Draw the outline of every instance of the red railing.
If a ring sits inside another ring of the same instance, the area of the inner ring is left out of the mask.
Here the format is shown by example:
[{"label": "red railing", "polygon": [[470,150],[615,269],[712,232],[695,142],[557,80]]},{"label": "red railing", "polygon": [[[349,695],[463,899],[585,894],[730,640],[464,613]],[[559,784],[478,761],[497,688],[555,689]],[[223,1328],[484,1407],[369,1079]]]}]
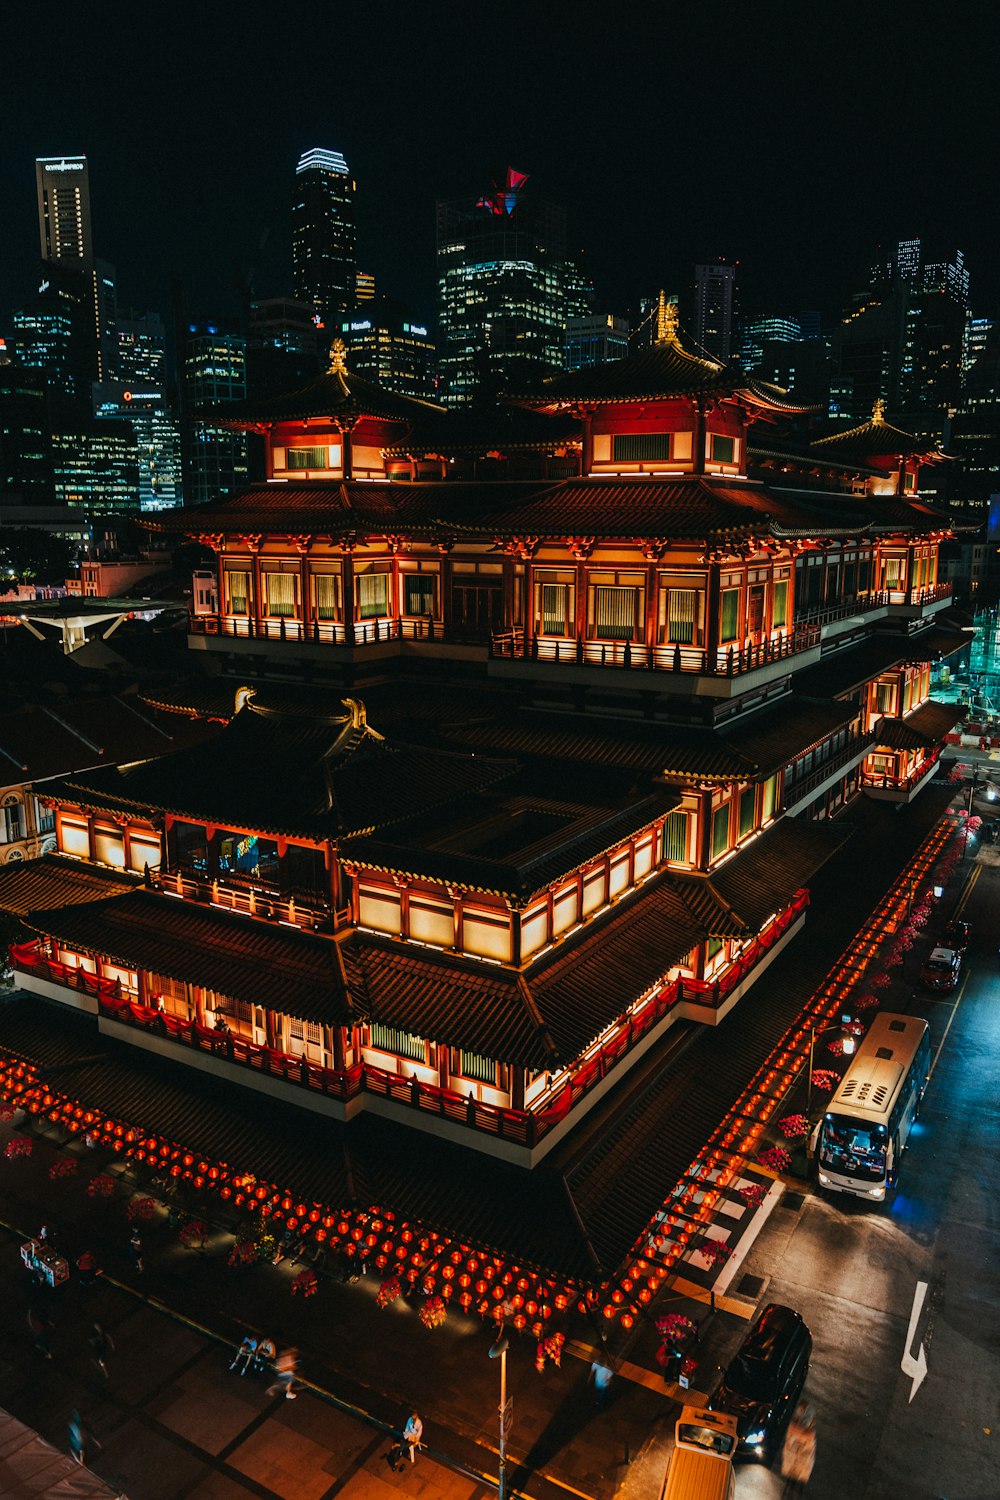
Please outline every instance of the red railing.
[{"label": "red railing", "polygon": [[921,762],[914,770],[904,777],[896,777],[882,773],[862,773],[860,783],[862,787],[878,790],[891,790],[908,791],[918,784],[936,765],[939,753],[936,751]]},{"label": "red railing", "polygon": [[106,979],[46,957],[37,942],[10,946],[12,965],[24,972],[41,974],[55,983],[96,996],[101,1014],[118,1022],[343,1103],[365,1092],[529,1148],[567,1115],[668,1012],[684,1001],[714,1009],[738,986],[808,905],[808,892],[803,890],[714,982],[683,977],[664,985],[637,1013],[622,1022],[616,1032],[575,1069],[544,1106],[527,1111],[489,1104],[413,1077],[407,1078],[364,1062],[337,1071],[282,1052],[139,1004],[123,992],[120,981]]},{"label": "red railing", "polygon": [[281,617],[256,620],[251,617],[214,614],[189,614],[190,633],[234,638],[353,646],[365,646],[389,641],[410,640],[433,642],[445,640],[444,624],[429,617],[413,618],[385,617],[351,623],[336,621],[303,621],[294,617]]}]

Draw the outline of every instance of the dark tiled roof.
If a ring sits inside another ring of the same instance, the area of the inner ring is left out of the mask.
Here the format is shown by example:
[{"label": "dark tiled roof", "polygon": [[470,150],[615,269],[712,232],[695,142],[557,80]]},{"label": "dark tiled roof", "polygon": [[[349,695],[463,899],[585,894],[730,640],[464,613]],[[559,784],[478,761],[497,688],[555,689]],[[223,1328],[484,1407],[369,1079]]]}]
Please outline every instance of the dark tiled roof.
[{"label": "dark tiled roof", "polygon": [[757,713],[737,720],[721,729],[719,736],[748,760],[758,775],[767,775],[813,748],[858,716],[856,707],[850,704],[791,695]]},{"label": "dark tiled roof", "polygon": [[91,903],[102,898],[118,897],[137,888],[139,878],[89,865],[65,856],[48,855],[32,861],[19,861],[0,866],[0,909],[22,916],[35,909],[43,909],[59,906]]},{"label": "dark tiled roof", "polygon": [[906,662],[934,661],[954,654],[970,642],[967,634],[932,627],[911,637],[887,633],[868,636],[855,645],[832,652],[818,663],[799,672],[792,681],[795,691],[818,697],[841,697],[854,691],[893,667]]},{"label": "dark tiled roof", "polygon": [[875,745],[898,749],[915,749],[939,746],[943,736],[951,732],[964,716],[961,705],[937,702],[930,700],[904,719],[886,716],[880,719],[874,727]]},{"label": "dark tiled roof", "polygon": [[520,451],[551,448],[569,443],[579,444],[582,429],[577,419],[563,415],[555,416],[510,405],[501,405],[490,409],[458,408],[428,415],[418,421],[404,439],[385,451],[396,453],[415,454],[435,453],[454,454]]},{"label": "dark tiled roof", "polygon": [[0,729],[0,785],[49,777],[96,765],[139,760],[159,755],[173,747],[173,736],[124,700],[115,696],[105,695],[98,698],[74,696],[54,709],[33,703],[6,710]]},{"label": "dark tiled roof", "polygon": [[85,806],[107,810],[130,807],[174,812],[185,817],[275,833],[332,837],[384,827],[425,807],[441,804],[509,774],[511,766],[482,758],[383,743],[361,720],[268,710],[251,704],[243,708],[209,743],[122,771],[107,770],[50,783],[50,794]]},{"label": "dark tiled roof", "polygon": [[244,428],[265,428],[276,423],[311,417],[354,418],[368,416],[413,423],[443,409],[433,403],[394,393],[349,370],[330,370],[304,386],[290,392],[264,398],[223,404],[204,411],[202,415],[220,425]]},{"label": "dark tiled roof", "polygon": [[680,890],[684,900],[713,933],[754,934],[802,888],[816,872],[850,837],[851,830],[842,826],[784,817],[709,876],[687,879]]},{"label": "dark tiled roof", "polygon": [[60,907],[54,910],[33,909],[26,918],[29,926],[86,951],[103,954],[125,967],[142,968],[181,981],[199,984],[238,999],[302,1019],[336,1025],[350,1021],[351,1016],[335,942],[140,889],[114,899]]},{"label": "dark tiled roof", "polygon": [[549,837],[527,847],[522,853],[495,859],[430,847],[420,838],[418,829],[409,840],[404,826],[399,841],[365,838],[350,841],[350,858],[371,868],[441,880],[463,888],[498,894],[521,904],[553,882],[603,854],[678,804],[680,794],[660,788],[655,793],[622,809],[576,809]]},{"label": "dark tiled roof", "polygon": [[823,456],[828,452],[834,457],[848,457],[855,455],[862,460],[874,457],[922,456],[945,457],[934,449],[929,449],[926,441],[889,423],[880,415],[874,416],[855,426],[813,441],[811,447]]}]

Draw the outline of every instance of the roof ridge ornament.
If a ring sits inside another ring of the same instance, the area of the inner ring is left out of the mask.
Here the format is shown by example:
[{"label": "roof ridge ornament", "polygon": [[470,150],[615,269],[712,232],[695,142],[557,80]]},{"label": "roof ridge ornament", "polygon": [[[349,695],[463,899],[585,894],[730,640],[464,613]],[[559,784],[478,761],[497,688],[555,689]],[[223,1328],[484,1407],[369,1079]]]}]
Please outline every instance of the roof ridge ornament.
[{"label": "roof ridge ornament", "polygon": [[347,353],[347,347],[343,340],[339,337],[333,341],[330,351],[330,360],[327,374],[343,374],[347,373],[346,357]]},{"label": "roof ridge ornament", "polygon": [[660,289],[657,313],[657,326],[656,343],[676,343],[678,339],[678,329],[679,315],[676,300],[667,300],[665,291]]},{"label": "roof ridge ornament", "polygon": [[249,686],[242,686],[236,689],[235,698],[235,712],[238,713],[245,707],[251,704],[256,694],[256,688]]},{"label": "roof ridge ornament", "polygon": [[880,425],[884,424],[885,420],[884,415],[885,407],[885,403],[882,397],[878,396],[874,402],[871,419],[873,423]]}]

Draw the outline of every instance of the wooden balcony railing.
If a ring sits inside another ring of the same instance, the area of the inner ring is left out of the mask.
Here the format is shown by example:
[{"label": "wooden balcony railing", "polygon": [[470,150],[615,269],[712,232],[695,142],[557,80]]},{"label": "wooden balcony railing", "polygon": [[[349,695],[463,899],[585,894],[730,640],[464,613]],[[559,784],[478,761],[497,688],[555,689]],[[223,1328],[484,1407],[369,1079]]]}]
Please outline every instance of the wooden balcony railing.
[{"label": "wooden balcony railing", "polygon": [[819,625],[808,624],[755,644],[720,646],[711,652],[695,646],[671,644],[649,647],[642,643],[553,638],[510,631],[494,634],[491,643],[491,655],[494,659],[525,660],[593,666],[732,677],[753,671],[815,647],[820,639]]},{"label": "wooden balcony railing", "polygon": [[189,614],[189,629],[194,634],[265,641],[325,644],[337,646],[360,647],[391,641],[407,640],[431,642],[445,640],[443,624],[429,617],[414,618],[382,617],[350,624],[338,621],[303,621],[291,616],[258,620],[244,616]]},{"label": "wooden balcony railing", "polygon": [[246,885],[228,884],[224,876],[214,880],[181,872],[165,873],[157,871],[150,876],[150,888],[188,901],[232,911],[261,920],[296,926],[306,931],[325,931],[336,925],[332,908],[308,894],[293,893],[282,895]]}]

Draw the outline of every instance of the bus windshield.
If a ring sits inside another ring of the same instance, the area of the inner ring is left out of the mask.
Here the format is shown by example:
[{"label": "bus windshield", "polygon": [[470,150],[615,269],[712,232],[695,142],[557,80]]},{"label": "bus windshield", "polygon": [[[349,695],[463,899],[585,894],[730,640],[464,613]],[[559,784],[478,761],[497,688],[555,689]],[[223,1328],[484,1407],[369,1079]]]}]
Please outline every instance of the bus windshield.
[{"label": "bus windshield", "polygon": [[872,1182],[879,1182],[885,1180],[887,1133],[885,1127],[880,1125],[869,1126],[862,1122],[843,1116],[829,1114],[825,1117],[819,1145],[819,1161],[830,1170],[841,1172],[849,1176]]}]

